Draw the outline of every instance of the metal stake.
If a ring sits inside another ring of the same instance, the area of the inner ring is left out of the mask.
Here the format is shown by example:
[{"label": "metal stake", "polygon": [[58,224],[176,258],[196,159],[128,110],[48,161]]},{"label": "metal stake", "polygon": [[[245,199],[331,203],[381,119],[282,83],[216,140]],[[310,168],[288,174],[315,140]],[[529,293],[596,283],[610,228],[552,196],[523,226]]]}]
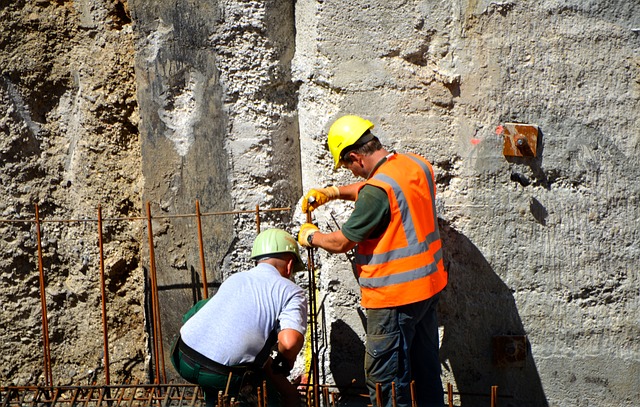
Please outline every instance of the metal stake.
[{"label": "metal stake", "polygon": [[205,262],[203,242],[201,220],[201,215],[199,202],[200,201],[196,200],[196,213],[198,232],[199,244],[200,258],[202,278],[203,290],[204,299],[208,298],[208,286],[206,272],[206,266]]},{"label": "metal stake", "polygon": [[38,257],[40,292],[42,312],[43,336],[44,358],[44,367],[45,385],[49,386],[53,386],[50,348],[48,323],[44,272],[43,267],[43,259],[41,237],[41,228],[38,205],[36,203],[35,208],[35,218],[37,239]]},{"label": "metal stake", "polygon": [[99,205],[97,210],[98,214],[98,234],[100,274],[101,296],[103,333],[104,353],[104,360],[105,382],[106,386],[110,385],[109,357],[108,336],[108,329],[107,318],[106,303],[107,299],[106,295],[105,282],[104,257],[103,242],[102,215],[101,206]]}]

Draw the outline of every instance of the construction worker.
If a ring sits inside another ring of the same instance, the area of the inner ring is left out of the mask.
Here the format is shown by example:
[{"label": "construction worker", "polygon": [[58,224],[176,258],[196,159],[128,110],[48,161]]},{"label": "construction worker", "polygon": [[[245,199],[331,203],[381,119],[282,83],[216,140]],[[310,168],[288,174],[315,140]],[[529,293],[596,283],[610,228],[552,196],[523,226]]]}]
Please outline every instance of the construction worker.
[{"label": "construction worker", "polygon": [[435,179],[431,163],[416,154],[402,154],[386,151],[371,130],[375,126],[369,121],[358,116],[348,115],[339,118],[331,125],[328,135],[328,145],[334,161],[334,168],[344,167],[365,180],[351,185],[312,189],[302,198],[302,212],[308,212],[334,199],[355,201],[353,212],[340,230],[330,233],[322,233],[311,223],[302,224],[298,237],[299,244],[309,247],[318,247],[332,253],[345,253],[355,248],[356,273],[361,290],[361,303],[367,314],[365,366],[366,381],[372,404],[379,405],[376,396],[382,397],[382,405],[393,406],[391,383],[395,383],[396,406],[411,406],[411,382],[415,380],[415,400],[418,406],[443,406],[443,390],[440,374],[438,326],[436,312],[439,293],[446,285],[448,275],[443,266],[441,241],[439,235],[435,205]]},{"label": "construction worker", "polygon": [[[182,325],[179,338],[172,353],[172,363],[181,376],[188,381],[200,385],[204,392],[207,406],[213,406],[217,401],[219,391],[235,398],[242,405],[264,405],[256,399],[257,390],[266,379],[270,406],[300,406],[300,400],[296,388],[287,378],[303,345],[307,322],[307,301],[304,291],[290,279],[294,272],[304,270],[296,240],[288,233],[280,229],[270,229],[259,233],[254,242],[250,257],[258,263],[250,270],[233,274],[222,283],[217,292]],[[277,355],[272,359],[271,354],[277,344]]]}]

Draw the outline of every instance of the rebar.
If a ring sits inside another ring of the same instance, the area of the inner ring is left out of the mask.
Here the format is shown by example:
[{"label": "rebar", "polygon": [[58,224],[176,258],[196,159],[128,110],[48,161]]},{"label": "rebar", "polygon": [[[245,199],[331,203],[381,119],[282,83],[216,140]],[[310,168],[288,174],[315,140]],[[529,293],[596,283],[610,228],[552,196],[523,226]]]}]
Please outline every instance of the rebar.
[{"label": "rebar", "polygon": [[37,204],[35,204],[35,222],[37,239],[38,261],[39,272],[40,294],[42,314],[43,336],[44,369],[45,385],[49,386],[53,384],[51,360],[48,325],[45,283],[42,248],[41,231],[41,225],[39,213],[39,208]]},{"label": "rebar", "polygon": [[170,384],[156,385],[146,384],[130,385],[91,386],[61,386],[57,387],[41,386],[16,386],[0,387],[0,399],[2,407],[45,406],[51,407],[60,406],[98,406],[109,405],[114,407],[123,406],[140,407],[157,406],[204,406],[204,399],[198,386],[191,384]]},{"label": "rebar", "polygon": [[[313,392],[315,406],[319,406],[319,392],[318,390],[319,378],[318,343],[317,322],[316,286],[315,277],[314,252],[313,247],[307,247],[308,261],[308,273],[310,320],[311,359],[310,367],[311,371],[312,383],[314,387]],[[307,223],[312,223],[311,211],[306,213]]]},{"label": "rebar", "polygon": [[411,404],[412,406],[413,407],[417,407],[416,394],[415,386],[416,386],[415,380],[412,380],[410,383]]},{"label": "rebar", "polygon": [[198,235],[199,245],[199,251],[201,267],[202,282],[203,288],[203,298],[208,298],[208,286],[206,272],[206,267],[204,253],[204,248],[202,230],[200,209],[199,200],[196,200],[196,214]]},{"label": "rebar", "polygon": [[392,382],[391,385],[391,395],[392,407],[396,407],[397,405],[396,387],[395,382]]},{"label": "rebar", "polygon": [[[152,216],[149,202],[147,202],[147,217],[103,218],[101,205],[97,209],[97,219],[40,220],[39,206],[35,204],[35,218],[30,220],[14,220],[0,219],[0,222],[11,222],[34,223],[36,232],[42,321],[44,372],[44,386],[16,386],[0,387],[0,407],[57,405],[84,406],[105,405],[120,406],[128,405],[132,407],[157,405],[178,406],[188,405],[195,406],[204,405],[204,396],[199,386],[188,384],[165,384],[166,380],[158,291],[152,223],[153,219],[196,217],[198,224],[204,295],[208,297],[201,222],[203,216],[255,213],[258,232],[260,232],[260,213],[287,210],[291,208],[261,209],[258,204],[254,210],[202,213],[196,200],[196,214]],[[97,222],[100,268],[100,287],[102,299],[102,316],[104,348],[105,385],[53,387],[53,380],[47,311],[46,288],[42,241],[42,224],[51,222]],[[151,307],[152,334],[154,342],[153,349],[156,371],[156,384],[112,385],[109,373],[109,358],[107,300],[105,278],[103,225],[104,221],[129,221],[144,220],[148,221],[149,243]],[[315,266],[313,248],[309,248],[308,253],[311,346],[312,352],[312,382],[297,385],[300,392],[306,392],[306,404],[311,407],[319,407],[321,395],[325,405],[335,405],[335,397],[341,393],[327,391],[336,385],[319,384],[318,359],[319,348]],[[458,393],[454,394],[491,397],[491,407],[497,407],[498,398],[514,398],[504,394],[498,395],[498,386],[492,386],[490,395],[484,394]],[[228,397],[228,386],[225,394],[220,394],[219,407],[234,407],[238,401]],[[447,389],[449,406],[453,407],[453,387],[449,382]],[[267,388],[263,384],[261,401],[267,406]],[[416,405],[414,381],[411,385],[412,406]],[[395,407],[395,386],[392,382],[392,403]],[[307,221],[311,223],[311,214],[307,212]]]},{"label": "rebar", "polygon": [[101,205],[99,205],[97,210],[98,216],[98,232],[99,254],[100,275],[101,297],[101,309],[102,315],[103,335],[104,355],[103,364],[104,362],[105,384],[110,386],[110,372],[109,368],[110,364],[109,357],[108,334],[108,326],[106,304],[107,300],[105,284],[104,256],[103,243],[102,214]]},{"label": "rebar", "polygon": [[255,209],[256,215],[256,223],[257,233],[258,235],[261,231],[261,224],[260,213],[260,209],[259,204],[256,204],[256,211]]},{"label": "rebar", "polygon": [[150,202],[148,200],[146,206],[147,211],[148,233],[149,245],[150,267],[152,302],[151,310],[152,316],[154,336],[154,359],[156,363],[156,380],[160,383],[166,382],[166,375],[164,363],[164,356],[160,314],[158,294],[157,278],[155,262],[155,256],[153,236],[152,221]]}]

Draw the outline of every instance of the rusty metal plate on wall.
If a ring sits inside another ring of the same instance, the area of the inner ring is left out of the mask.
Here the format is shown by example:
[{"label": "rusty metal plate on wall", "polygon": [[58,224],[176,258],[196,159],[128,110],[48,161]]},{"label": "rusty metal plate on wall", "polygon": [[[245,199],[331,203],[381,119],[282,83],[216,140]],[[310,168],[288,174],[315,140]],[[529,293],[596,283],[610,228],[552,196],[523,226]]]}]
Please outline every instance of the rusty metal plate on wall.
[{"label": "rusty metal plate on wall", "polygon": [[497,133],[503,135],[504,139],[503,155],[506,157],[537,157],[537,149],[539,129],[537,125],[517,123],[505,123],[504,126],[498,126]]},{"label": "rusty metal plate on wall", "polygon": [[527,337],[523,335],[506,335],[504,336],[495,336],[492,338],[493,352],[493,361],[495,366],[500,367],[525,367],[528,350]]}]

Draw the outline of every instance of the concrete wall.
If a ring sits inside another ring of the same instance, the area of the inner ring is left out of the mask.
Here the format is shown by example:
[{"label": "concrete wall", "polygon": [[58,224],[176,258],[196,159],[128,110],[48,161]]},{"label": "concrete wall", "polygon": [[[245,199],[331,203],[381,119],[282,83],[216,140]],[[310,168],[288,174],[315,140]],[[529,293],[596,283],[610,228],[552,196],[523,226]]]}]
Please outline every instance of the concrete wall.
[{"label": "concrete wall", "polygon": [[[468,1],[328,2],[298,1],[296,7],[297,37],[294,73],[301,83],[299,108],[304,188],[353,181],[345,171],[331,172],[331,159],[324,145],[327,127],[338,114],[357,113],[375,122],[374,131],[391,150],[420,152],[434,164],[437,178],[440,221],[450,282],[440,303],[443,375],[461,393],[488,393],[491,385],[499,385],[500,405],[635,405],[640,397],[639,323],[638,258],[640,115],[640,5],[633,2],[576,1],[512,2]],[[346,386],[359,372],[345,373],[346,366],[359,365],[363,351],[339,338],[363,336],[363,327],[357,307],[357,295],[346,256],[322,256],[321,291],[326,294],[324,310],[332,332],[328,337],[342,347],[330,346],[327,357],[335,380]],[[537,159],[507,159],[503,154],[503,138],[495,130],[507,121],[538,124],[542,138]],[[526,335],[529,346],[524,367],[517,363],[495,367],[493,337]],[[335,229],[349,213],[348,205],[331,203],[317,213],[321,229]],[[462,395],[462,405],[483,405],[487,399]]]},{"label": "concrete wall", "polygon": [[[25,223],[1,223],[0,282],[3,326],[12,326],[0,333],[3,362],[0,382],[42,383],[36,248],[33,226],[33,203],[40,203],[45,219],[95,218],[95,208],[102,203],[106,217],[145,216],[148,201],[152,212],[165,351],[178,330],[181,313],[199,296],[199,264],[195,219],[161,217],[194,212],[197,199],[203,212],[288,207],[293,209],[264,214],[262,227],[279,226],[294,231],[305,219],[298,209],[299,197],[310,187],[355,181],[344,171],[332,172],[325,136],[328,125],[340,114],[357,113],[375,122],[374,131],[391,150],[420,152],[435,165],[440,222],[450,280],[440,303],[443,376],[460,393],[455,402],[464,406],[487,405],[490,386],[498,385],[501,406],[634,406],[640,398],[639,281],[635,266],[639,257],[640,5],[629,1],[341,1],[203,1],[93,0],[37,2],[0,0],[1,44],[0,102],[2,218],[22,219]],[[49,223],[43,231],[55,382],[84,384],[101,378],[101,339],[95,226]],[[126,221],[107,226],[107,277],[114,381],[153,378],[147,347],[149,297],[143,296],[150,268],[146,222]],[[323,380],[347,391],[362,386],[363,322],[359,293],[346,255],[317,254]],[[256,231],[255,214],[205,217],[203,230],[210,291],[229,274],[249,266],[248,251]],[[537,124],[541,132],[537,158],[514,159],[503,156],[503,137],[495,130],[509,121]],[[313,214],[322,230],[335,230],[349,216],[351,205],[334,201]],[[496,366],[493,356],[513,349],[494,345],[495,338],[515,341],[526,336],[525,357]]]},{"label": "concrete wall", "polygon": [[[213,2],[187,1],[177,3],[136,0],[130,2],[136,29],[136,76],[141,114],[142,167],[145,183],[144,199],[152,203],[152,211],[158,216],[180,213],[195,213],[195,199],[200,200],[201,212],[214,213],[255,209],[258,204],[264,209],[289,208],[301,194],[301,183],[295,88],[290,75],[290,61],[293,55],[293,7],[289,1],[274,1],[263,4],[252,2]],[[180,379],[168,363],[170,347],[179,330],[182,316],[201,295],[201,267],[196,237],[197,227],[195,219],[180,220],[168,218],[155,222],[154,229],[159,231],[154,239],[164,350],[168,377]],[[252,242],[257,233],[256,214],[242,216],[225,215],[203,218],[204,249],[211,292],[226,276],[250,267],[249,255]],[[290,226],[291,209],[261,215],[260,228]]]}]

